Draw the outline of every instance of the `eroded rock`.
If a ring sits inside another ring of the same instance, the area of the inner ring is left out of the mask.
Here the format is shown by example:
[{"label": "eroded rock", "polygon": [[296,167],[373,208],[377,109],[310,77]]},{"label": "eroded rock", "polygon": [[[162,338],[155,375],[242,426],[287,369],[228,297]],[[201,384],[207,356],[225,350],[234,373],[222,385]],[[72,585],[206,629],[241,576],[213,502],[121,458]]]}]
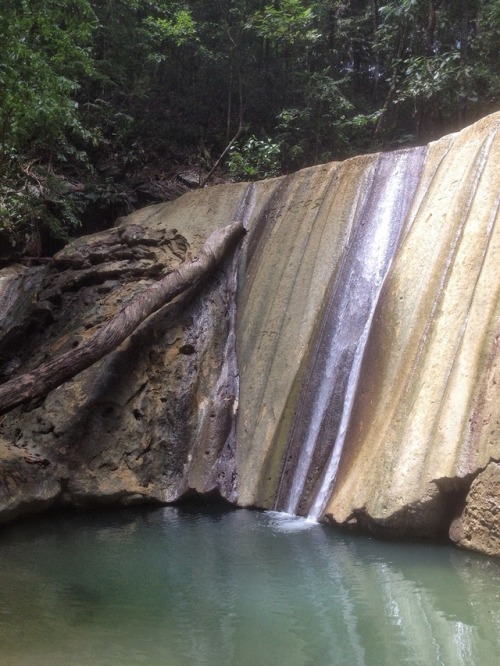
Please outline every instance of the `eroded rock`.
[{"label": "eroded rock", "polygon": [[[186,293],[151,317],[114,352],[51,393],[44,400],[19,407],[0,418],[0,521],[47,508],[56,503],[79,506],[173,501],[190,492],[211,492],[223,484],[229,490],[233,480],[229,451],[221,455],[224,445],[230,446],[238,391],[233,338],[230,344],[236,290],[234,257],[195,293]],[[4,357],[4,376],[19,374],[80,344],[129,300],[157,279],[193,256],[216,225],[202,213],[185,235],[156,224],[153,210],[152,220],[144,220],[144,212],[123,221],[119,228],[73,242],[54,258],[53,262],[31,278],[32,289],[26,291],[26,269],[5,271],[8,288],[4,292],[6,307]],[[237,188],[227,205],[234,207],[245,188]],[[40,309],[48,310],[51,316],[35,327],[31,323],[40,320]],[[128,260],[118,259],[128,252]]]},{"label": "eroded rock", "polygon": [[459,546],[489,555],[498,555],[500,551],[500,462],[491,461],[477,476],[472,483],[465,501],[465,507],[460,516],[453,521],[450,530],[450,538]]}]

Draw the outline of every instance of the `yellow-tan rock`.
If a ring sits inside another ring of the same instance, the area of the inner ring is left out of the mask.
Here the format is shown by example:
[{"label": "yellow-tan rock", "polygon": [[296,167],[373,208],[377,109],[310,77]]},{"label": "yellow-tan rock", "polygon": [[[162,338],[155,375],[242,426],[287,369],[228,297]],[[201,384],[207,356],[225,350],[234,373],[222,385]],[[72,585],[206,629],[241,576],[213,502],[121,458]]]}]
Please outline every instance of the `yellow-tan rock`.
[{"label": "yellow-tan rock", "polygon": [[0,420],[0,521],[30,510],[30,496],[38,509],[59,502],[81,505],[96,502],[174,501],[191,493],[216,493],[239,505],[286,510],[393,537],[431,537],[448,533],[459,545],[490,554],[500,554],[498,520],[500,387],[499,358],[500,326],[500,134],[500,114],[493,114],[460,132],[423,147],[322,165],[255,185],[235,184],[192,192],[171,203],[150,207],[121,220],[116,229],[75,241],[57,255],[52,265],[34,269],[14,267],[0,273],[2,371],[6,379],[76,344],[133,295],[195,252],[213,229],[241,217],[249,229],[241,250],[201,290],[152,317],[122,347],[37,404],[17,409]]}]

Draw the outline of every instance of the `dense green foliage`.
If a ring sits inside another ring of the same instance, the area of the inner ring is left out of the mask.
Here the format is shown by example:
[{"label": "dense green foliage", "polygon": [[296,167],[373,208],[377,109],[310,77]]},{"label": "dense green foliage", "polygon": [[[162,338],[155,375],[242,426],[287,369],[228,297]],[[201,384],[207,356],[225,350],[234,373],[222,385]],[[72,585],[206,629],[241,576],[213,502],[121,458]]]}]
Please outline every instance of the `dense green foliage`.
[{"label": "dense green foliage", "polygon": [[363,151],[420,143],[458,128],[499,107],[500,0],[3,0],[0,18],[0,231],[9,244],[36,255],[48,234],[63,237],[92,211],[105,219],[146,201],[172,196],[172,190],[161,186],[179,169],[198,170],[202,182],[226,147],[218,172],[237,179],[260,178]]}]

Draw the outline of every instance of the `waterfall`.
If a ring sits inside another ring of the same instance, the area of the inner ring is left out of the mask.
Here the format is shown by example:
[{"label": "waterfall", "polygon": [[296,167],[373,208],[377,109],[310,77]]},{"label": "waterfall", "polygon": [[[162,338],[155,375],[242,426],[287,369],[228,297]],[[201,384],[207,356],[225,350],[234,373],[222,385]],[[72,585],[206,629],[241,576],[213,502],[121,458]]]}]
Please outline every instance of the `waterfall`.
[{"label": "waterfall", "polygon": [[47,262],[7,266],[0,271],[0,373],[6,381],[84,340],[133,298],[195,256],[213,231],[239,218],[248,233],[212,274],[144,322],[120,347],[28,409],[17,409],[2,416],[0,439],[0,522],[56,504],[172,502],[191,494],[215,494],[239,506],[275,510],[305,517],[307,525],[318,519],[392,538],[449,537],[463,547],[492,555],[500,554],[500,514],[493,514],[500,477],[500,196],[500,111],[423,148],[360,156],[307,168],[293,174],[254,183],[233,183],[190,192],[172,201],[133,212],[108,231],[74,240]]},{"label": "waterfall", "polygon": [[306,514],[315,520],[320,517],[334,484],[356,391],[362,359],[378,299],[403,229],[409,225],[408,216],[426,155],[425,147],[381,155],[369,175],[366,191],[360,194],[350,237],[343,261],[326,295],[326,304],[301,389],[287,445],[287,453],[275,507],[290,513]]}]

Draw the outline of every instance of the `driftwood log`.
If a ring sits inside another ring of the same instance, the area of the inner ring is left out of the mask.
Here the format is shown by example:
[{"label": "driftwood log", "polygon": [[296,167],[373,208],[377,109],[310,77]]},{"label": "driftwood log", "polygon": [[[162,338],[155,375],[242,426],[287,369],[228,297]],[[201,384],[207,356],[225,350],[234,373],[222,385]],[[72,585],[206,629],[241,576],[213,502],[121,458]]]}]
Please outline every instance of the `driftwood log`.
[{"label": "driftwood log", "polygon": [[7,412],[19,405],[44,396],[57,387],[92,365],[120,345],[147,318],[185,290],[196,286],[204,279],[208,277],[222,260],[226,253],[244,233],[244,223],[238,220],[223,228],[215,231],[209,236],[196,257],[182,265],[129,301],[117,315],[113,317],[101,328],[78,347],[65,353],[29,372],[14,378],[0,386],[0,415]]}]

